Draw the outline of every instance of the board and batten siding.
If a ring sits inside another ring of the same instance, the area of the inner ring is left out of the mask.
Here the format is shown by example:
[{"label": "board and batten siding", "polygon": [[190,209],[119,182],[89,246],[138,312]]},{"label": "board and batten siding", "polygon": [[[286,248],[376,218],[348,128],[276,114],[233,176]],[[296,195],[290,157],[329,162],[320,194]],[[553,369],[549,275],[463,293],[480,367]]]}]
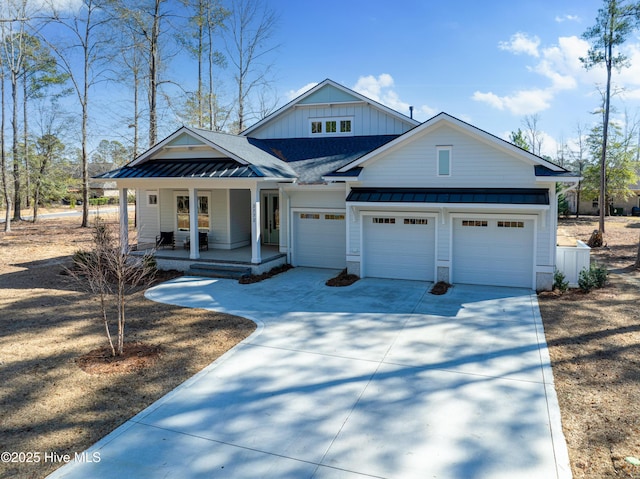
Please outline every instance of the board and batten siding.
[{"label": "board and batten siding", "polygon": [[[442,126],[425,135],[403,144],[400,148],[392,149],[366,164],[359,178],[360,182],[359,186],[370,186],[383,187],[387,186],[424,187],[536,187],[533,165],[517,160],[507,153],[484,142],[480,141],[449,126]],[[437,176],[437,170],[436,146],[452,146],[450,176]]]},{"label": "board and batten siding", "polygon": [[413,125],[398,118],[363,103],[349,103],[344,105],[336,104],[324,107],[305,106],[293,108],[252,132],[251,137],[263,139],[284,138],[301,138],[310,136],[310,118],[348,118],[352,119],[353,136],[381,135],[392,134],[401,134],[409,130]]}]

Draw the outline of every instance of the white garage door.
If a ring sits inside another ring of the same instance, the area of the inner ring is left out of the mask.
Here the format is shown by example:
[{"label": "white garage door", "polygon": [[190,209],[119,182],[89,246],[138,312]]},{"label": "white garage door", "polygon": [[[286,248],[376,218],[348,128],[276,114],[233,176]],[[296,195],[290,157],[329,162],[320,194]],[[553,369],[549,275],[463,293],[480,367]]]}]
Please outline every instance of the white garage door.
[{"label": "white garage door", "polygon": [[295,212],[294,217],[294,241],[293,264],[297,266],[301,266],[342,269],[346,267],[346,229],[344,213],[318,212]]},{"label": "white garage door", "polygon": [[397,214],[397,215],[382,214],[378,216],[363,216],[363,275],[370,277],[405,279],[433,281],[435,265],[435,222],[434,218],[428,218]]},{"label": "white garage door", "polygon": [[452,281],[456,283],[481,284],[489,285],[523,287],[531,288],[533,283],[534,226],[532,220],[511,219],[506,217],[502,219],[454,218],[452,256],[453,268]]}]

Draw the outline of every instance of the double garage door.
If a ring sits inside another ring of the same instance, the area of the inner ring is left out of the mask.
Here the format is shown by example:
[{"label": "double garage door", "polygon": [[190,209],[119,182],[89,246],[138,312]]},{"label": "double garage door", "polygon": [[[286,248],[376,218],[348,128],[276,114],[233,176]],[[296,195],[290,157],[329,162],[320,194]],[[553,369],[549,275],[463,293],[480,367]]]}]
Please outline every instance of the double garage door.
[{"label": "double garage door", "polygon": [[[510,219],[453,217],[451,262],[452,268],[450,278],[453,283],[479,284],[503,286],[532,287],[533,277],[534,226],[532,220]],[[416,217],[409,214],[396,213],[363,217],[363,276],[431,281],[435,281],[436,238],[435,217]]]},{"label": "double garage door", "polygon": [[339,212],[298,211],[294,213],[293,220],[294,233],[293,264],[297,266],[342,269],[346,267],[346,236],[345,213]]}]

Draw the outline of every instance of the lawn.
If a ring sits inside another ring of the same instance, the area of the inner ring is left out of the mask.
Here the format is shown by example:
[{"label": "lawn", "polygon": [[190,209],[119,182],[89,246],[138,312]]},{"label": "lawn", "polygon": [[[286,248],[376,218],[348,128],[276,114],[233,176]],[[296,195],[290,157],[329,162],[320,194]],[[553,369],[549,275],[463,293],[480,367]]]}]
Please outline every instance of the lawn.
[{"label": "lawn", "polygon": [[[640,231],[640,218],[613,217],[606,222],[605,247],[592,250],[592,260],[606,265],[610,272],[608,284],[605,288],[585,294],[575,290],[561,296],[545,293],[538,296],[552,363],[555,383],[561,409],[563,427],[569,450],[574,479],[640,478],[640,468],[625,461],[626,456],[640,457],[640,273],[633,269]],[[562,219],[559,226],[575,238],[586,241],[597,226],[597,218]]]},{"label": "lawn", "polygon": [[91,230],[78,227],[80,219],[43,220],[37,224],[25,222],[12,224],[12,233],[0,233],[0,377],[2,381],[0,392],[0,452],[41,452],[40,463],[0,463],[0,478],[42,478],[60,465],[44,462],[44,452],[73,455],[81,452],[109,432],[209,364],[252,332],[256,325],[249,320],[224,314],[162,305],[144,299],[142,290],[133,294],[129,302],[127,340],[158,346],[162,353],[151,366],[109,374],[88,374],[79,368],[78,358],[106,343],[97,300],[83,291],[74,279],[60,273],[74,251],[89,248]]},{"label": "lawn", "polygon": [[[78,367],[78,358],[105,343],[97,300],[81,290],[69,276],[61,274],[72,252],[89,247],[91,230],[79,228],[78,218],[15,223],[11,234],[0,233],[0,376],[3,382],[0,392],[0,451],[79,453],[123,422],[220,356],[252,332],[256,325],[245,319],[212,312],[161,305],[145,300],[140,290],[130,300],[128,339],[161,347],[162,354],[154,364],[139,370],[108,374],[88,374]],[[611,218],[607,224],[606,247],[592,251],[592,258],[606,265],[611,272],[606,288],[585,294],[574,290],[564,295],[541,293],[539,299],[574,477],[580,479],[640,477],[640,468],[626,462],[624,457],[640,455],[640,274],[632,268],[640,232],[640,218]],[[41,478],[58,466],[40,463],[0,463],[0,478]],[[596,226],[596,218],[562,219],[559,226],[578,239],[586,240]]]}]

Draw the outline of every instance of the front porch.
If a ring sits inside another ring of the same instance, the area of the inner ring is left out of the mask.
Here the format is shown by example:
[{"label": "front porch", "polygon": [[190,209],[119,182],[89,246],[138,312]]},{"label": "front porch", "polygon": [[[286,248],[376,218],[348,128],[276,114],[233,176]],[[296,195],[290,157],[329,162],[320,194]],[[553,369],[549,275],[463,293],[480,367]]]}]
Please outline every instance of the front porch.
[{"label": "front porch", "polygon": [[[203,266],[208,268],[215,267],[227,268],[236,267],[243,267],[251,270],[251,274],[260,274],[268,271],[274,267],[286,264],[288,255],[280,252],[277,245],[263,245],[260,248],[261,263],[252,263],[252,246],[247,246],[229,250],[223,249],[211,249],[207,251],[199,251],[199,259],[190,259],[190,250],[178,247],[174,249],[163,248],[155,251],[155,256],[159,269],[168,270],[172,269],[179,271],[188,272],[194,265]],[[142,254],[146,251],[143,245],[138,245],[136,254]],[[154,246],[149,244],[150,249]]]}]

